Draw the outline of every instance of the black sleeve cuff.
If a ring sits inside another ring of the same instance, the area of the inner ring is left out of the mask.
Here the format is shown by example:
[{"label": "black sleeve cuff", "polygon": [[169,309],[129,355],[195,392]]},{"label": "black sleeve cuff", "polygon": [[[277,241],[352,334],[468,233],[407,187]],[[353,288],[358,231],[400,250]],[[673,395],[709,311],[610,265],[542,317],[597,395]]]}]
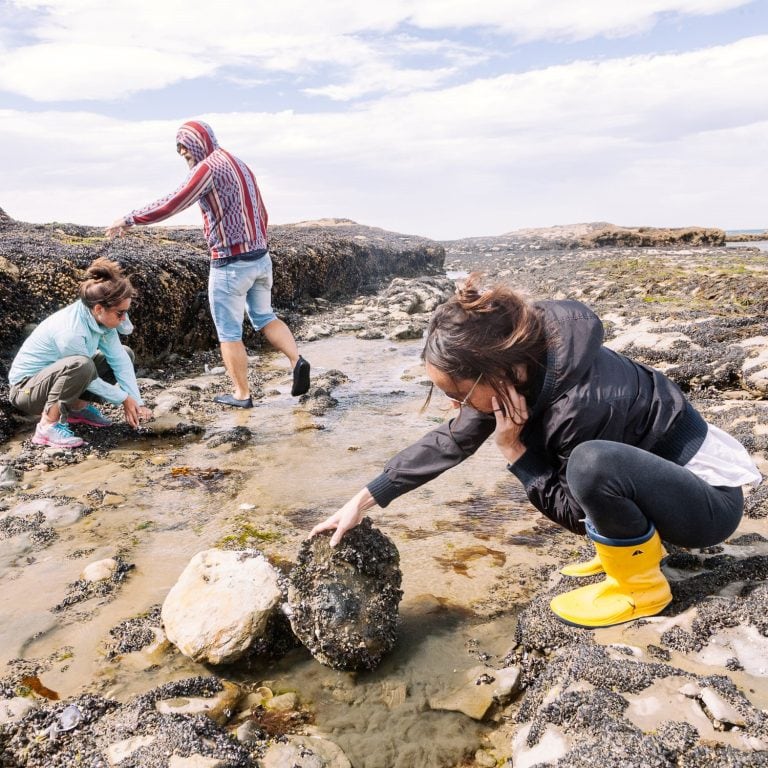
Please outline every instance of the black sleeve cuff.
[{"label": "black sleeve cuff", "polygon": [[378,505],[383,508],[387,506],[396,498],[402,494],[397,487],[389,478],[386,473],[382,473],[367,485],[367,488]]},{"label": "black sleeve cuff", "polygon": [[507,469],[518,478],[525,488],[527,488],[534,484],[537,478],[547,475],[551,470],[547,462],[533,452],[529,450],[519,459],[513,464],[508,464]]}]

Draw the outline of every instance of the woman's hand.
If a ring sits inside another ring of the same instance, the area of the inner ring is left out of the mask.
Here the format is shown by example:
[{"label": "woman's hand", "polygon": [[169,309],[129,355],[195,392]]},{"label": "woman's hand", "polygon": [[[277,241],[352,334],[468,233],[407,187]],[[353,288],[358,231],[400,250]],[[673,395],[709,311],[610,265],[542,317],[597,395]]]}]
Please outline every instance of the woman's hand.
[{"label": "woman's hand", "polygon": [[502,409],[496,397],[492,397],[492,405],[496,422],[494,437],[496,444],[503,456],[512,464],[522,457],[526,450],[525,446],[520,439],[521,433],[528,419],[527,403],[522,395],[512,385],[508,385],[507,391],[513,407],[512,413],[508,414]]},{"label": "woman's hand", "polygon": [[337,546],[346,532],[359,524],[363,518],[365,511],[376,503],[366,487],[359,492],[334,514],[314,527],[310,533],[310,537],[327,530],[335,530],[330,542],[331,547]]},{"label": "woman's hand", "polygon": [[136,430],[142,420],[146,420],[152,417],[152,413],[150,409],[144,406],[139,406],[135,399],[130,396],[123,402],[124,415],[127,423]]}]

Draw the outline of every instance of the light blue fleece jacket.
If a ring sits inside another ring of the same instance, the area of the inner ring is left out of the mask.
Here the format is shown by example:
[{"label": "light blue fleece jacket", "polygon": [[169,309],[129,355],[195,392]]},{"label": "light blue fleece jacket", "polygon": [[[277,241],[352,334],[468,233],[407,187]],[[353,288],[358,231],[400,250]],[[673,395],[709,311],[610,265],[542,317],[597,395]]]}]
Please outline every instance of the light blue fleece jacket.
[{"label": "light blue fleece jacket", "polygon": [[65,357],[74,356],[93,357],[98,350],[103,353],[118,382],[115,386],[98,377],[88,385],[88,391],[113,404],[122,404],[130,394],[139,405],[143,405],[132,363],[120,340],[117,329],[107,329],[100,325],[86,306],[79,300],[53,314],[41,322],[24,342],[13,361],[9,373],[9,381],[12,386]]}]

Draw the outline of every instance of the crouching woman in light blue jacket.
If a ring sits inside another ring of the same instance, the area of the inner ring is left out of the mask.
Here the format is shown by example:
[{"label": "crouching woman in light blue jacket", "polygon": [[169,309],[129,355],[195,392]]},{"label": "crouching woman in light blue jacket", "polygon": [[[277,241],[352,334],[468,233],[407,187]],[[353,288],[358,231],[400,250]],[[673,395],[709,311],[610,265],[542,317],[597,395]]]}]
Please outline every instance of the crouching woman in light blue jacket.
[{"label": "crouching woman in light blue jacket", "polygon": [[32,439],[34,444],[70,448],[82,446],[85,441],[71,431],[69,424],[84,424],[94,427],[105,427],[112,424],[91,401],[98,400],[117,405],[122,404],[127,423],[136,429],[142,420],[151,417],[151,411],[145,407],[139,392],[133,364],[133,353],[121,343],[117,329],[129,324],[127,314],[136,291],[118,264],[105,258],[98,258],[87,269],[87,279],[81,283],[78,300],[43,320],[25,341],[13,360],[9,374],[10,402],[23,413],[41,416]]}]

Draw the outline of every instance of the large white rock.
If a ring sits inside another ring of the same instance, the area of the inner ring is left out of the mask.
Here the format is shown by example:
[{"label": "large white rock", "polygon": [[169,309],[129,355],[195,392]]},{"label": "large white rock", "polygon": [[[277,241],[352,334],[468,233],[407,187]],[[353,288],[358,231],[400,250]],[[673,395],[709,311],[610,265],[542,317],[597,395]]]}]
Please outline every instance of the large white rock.
[{"label": "large white rock", "polygon": [[226,551],[211,549],[195,555],[167,596],[162,608],[162,618],[168,639],[185,655],[196,661],[217,664],[229,663],[239,658],[259,638],[263,637],[269,618],[281,601],[282,594],[278,582],[278,573],[261,554],[253,550],[237,551]]},{"label": "large white rock", "polygon": [[527,739],[531,727],[529,723],[515,733],[512,743],[512,764],[516,768],[528,768],[539,764],[554,765],[558,760],[569,752],[573,745],[567,735],[556,725],[548,724],[538,741],[533,747],[528,746]]}]

